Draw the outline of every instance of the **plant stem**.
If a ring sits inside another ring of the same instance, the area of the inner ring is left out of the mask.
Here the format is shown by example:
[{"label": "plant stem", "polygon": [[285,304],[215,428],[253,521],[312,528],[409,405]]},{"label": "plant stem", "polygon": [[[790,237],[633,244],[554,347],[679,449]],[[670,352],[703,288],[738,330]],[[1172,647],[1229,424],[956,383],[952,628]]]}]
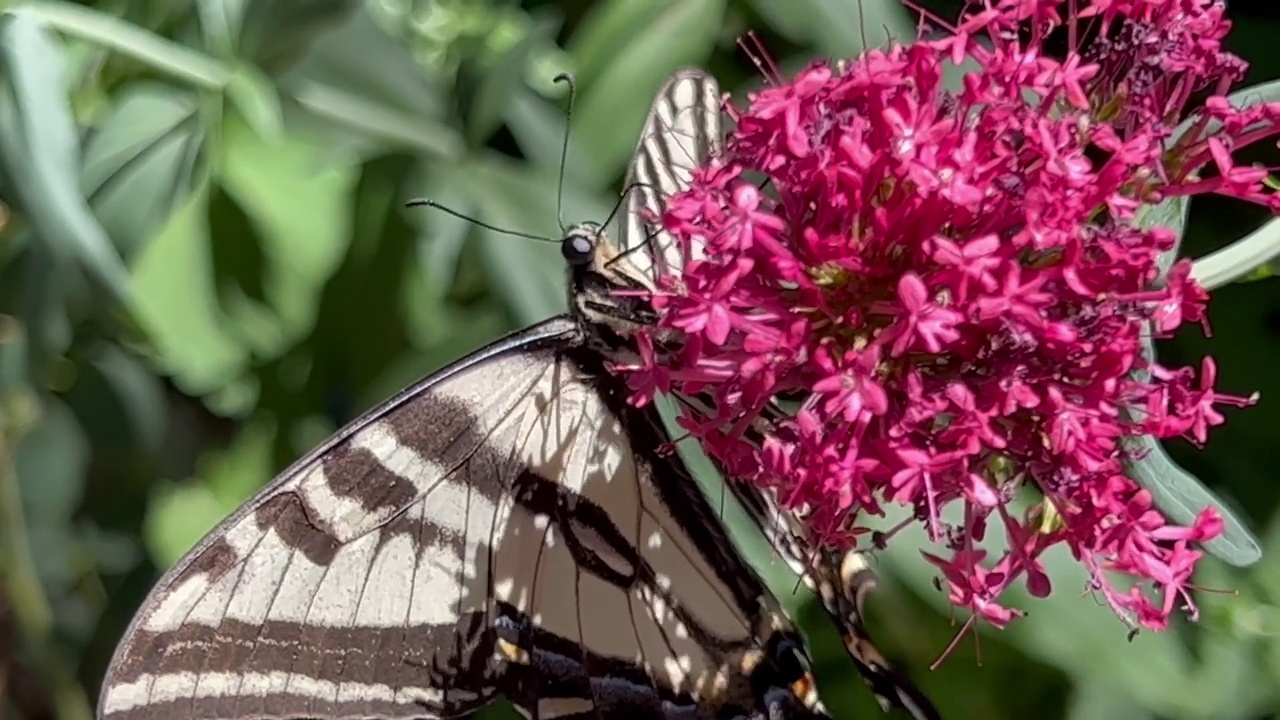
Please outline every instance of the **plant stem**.
[{"label": "plant stem", "polygon": [[34,668],[46,680],[59,720],[92,720],[93,712],[84,693],[71,669],[71,664],[62,658],[56,647],[53,612],[36,571],[27,536],[17,476],[13,461],[13,449],[16,445],[18,434],[8,427],[0,427],[0,581],[7,592],[22,642]]}]

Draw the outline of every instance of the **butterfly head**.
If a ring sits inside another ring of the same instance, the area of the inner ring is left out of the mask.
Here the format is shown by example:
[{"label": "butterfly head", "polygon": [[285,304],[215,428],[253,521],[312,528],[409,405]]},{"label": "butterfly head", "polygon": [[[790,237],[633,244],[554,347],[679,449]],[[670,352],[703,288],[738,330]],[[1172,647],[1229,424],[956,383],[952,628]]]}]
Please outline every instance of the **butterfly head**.
[{"label": "butterfly head", "polygon": [[584,222],[570,227],[561,242],[561,252],[566,262],[571,268],[588,267],[596,262],[597,250],[604,238],[603,229],[599,224],[591,222]]},{"label": "butterfly head", "polygon": [[654,288],[636,268],[625,253],[621,253],[599,223],[585,222],[569,227],[562,240],[560,249],[568,267],[570,303],[579,319],[595,329],[594,335],[598,340],[608,333],[624,339],[640,328],[650,326],[657,321],[647,296]]}]

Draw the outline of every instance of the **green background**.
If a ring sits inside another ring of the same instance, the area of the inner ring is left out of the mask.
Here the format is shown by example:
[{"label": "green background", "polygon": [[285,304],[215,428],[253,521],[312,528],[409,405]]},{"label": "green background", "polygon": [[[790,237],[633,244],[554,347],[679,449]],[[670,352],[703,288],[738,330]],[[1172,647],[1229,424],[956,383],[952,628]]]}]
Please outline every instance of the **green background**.
[{"label": "green background", "polygon": [[[565,121],[563,92],[550,79],[566,69],[579,79],[565,186],[565,218],[603,220],[614,201],[652,91],[678,66],[705,66],[736,94],[759,84],[756,71],[734,43],[743,30],[756,30],[786,73],[817,57],[848,57],[866,43],[914,36],[914,22],[896,4],[863,0],[439,0],[121,0],[97,3],[11,2],[0,26],[0,191],[5,210],[0,259],[0,718],[88,718],[112,647],[150,586],[203,532],[286,465],[355,414],[489,339],[564,309],[562,265],[557,246],[498,235],[435,211],[403,209],[406,199],[426,195],[485,222],[557,237],[555,187]],[[1196,581],[1219,592],[1201,594],[1202,620],[1127,641],[1126,629],[1084,589],[1083,575],[1062,552],[1048,558],[1056,592],[1046,601],[1012,598],[1031,613],[1006,631],[966,638],[936,672],[927,670],[966,618],[948,609],[910,535],[878,557],[883,586],[869,604],[874,634],[950,718],[1264,718],[1280,713],[1280,541],[1275,358],[1280,354],[1280,298],[1275,280],[1262,279],[1215,292],[1210,340],[1193,327],[1158,351],[1166,364],[1196,363],[1206,351],[1218,358],[1223,391],[1263,394],[1259,407],[1231,413],[1204,452],[1173,442],[1170,452],[1245,515],[1267,548],[1263,561],[1242,571],[1208,560]],[[839,717],[877,717],[878,712],[811,607],[791,597],[788,577],[771,570],[776,589],[812,629],[824,696]],[[1233,49],[1254,63],[1250,83],[1280,77],[1280,15],[1267,4],[1233,3]],[[1183,252],[1196,257],[1238,238],[1262,221],[1261,213],[1237,203],[1197,199]],[[950,16],[956,4],[926,3]]]}]

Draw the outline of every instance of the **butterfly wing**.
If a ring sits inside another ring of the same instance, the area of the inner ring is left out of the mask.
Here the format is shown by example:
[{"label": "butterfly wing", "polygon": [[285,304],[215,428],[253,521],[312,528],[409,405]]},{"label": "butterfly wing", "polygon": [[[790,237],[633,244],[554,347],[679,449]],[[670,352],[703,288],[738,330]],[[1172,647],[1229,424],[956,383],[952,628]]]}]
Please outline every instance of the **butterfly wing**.
[{"label": "butterfly wing", "polygon": [[917,720],[941,720],[938,712],[927,697],[879,651],[865,625],[865,599],[876,587],[877,579],[865,553],[854,550],[834,551],[820,547],[794,512],[781,508],[772,492],[741,482],[728,482],[729,487],[749,515],[762,530],[774,551],[820,598],[840,629],[845,646],[859,671],[883,709],[901,708]]},{"label": "butterfly wing", "polygon": [[662,214],[667,197],[689,188],[693,170],[723,150],[719,86],[713,76],[699,70],[685,69],[675,73],[657,93],[643,127],[642,133],[627,174],[625,208],[618,235],[618,245],[632,263],[653,281],[662,276],[677,275],[683,266],[682,253],[673,238],[649,220]]},{"label": "butterfly wing", "polygon": [[508,337],[429,377],[358,420],[278,477],[201,541],[153,590],[118,646],[105,680],[98,713],[102,720],[452,717],[477,709],[503,694],[531,716],[667,717],[672,706],[696,716],[743,691],[730,670],[758,645],[766,589],[736,552],[678,459],[660,457],[655,449],[665,441],[652,418],[624,405],[622,387],[606,387],[600,358],[581,347],[581,325],[562,316]]}]

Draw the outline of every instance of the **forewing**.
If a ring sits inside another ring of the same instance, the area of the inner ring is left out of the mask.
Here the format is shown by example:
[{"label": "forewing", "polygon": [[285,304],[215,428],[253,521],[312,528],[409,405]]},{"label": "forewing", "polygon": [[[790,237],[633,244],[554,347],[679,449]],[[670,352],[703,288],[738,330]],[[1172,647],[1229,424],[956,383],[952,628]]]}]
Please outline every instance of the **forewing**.
[{"label": "forewing", "polygon": [[672,487],[656,485],[645,450],[632,445],[632,430],[574,360],[576,325],[560,317],[463,360],[359,420],[317,452],[299,462],[218,527],[162,580],[142,607],[116,653],[104,684],[98,715],[107,720],[283,718],[451,717],[477,709],[502,693],[537,717],[589,711],[599,704],[658,718],[662,701],[699,693],[732,654],[751,644],[760,587],[717,529],[670,510]]},{"label": "forewing", "polygon": [[683,255],[673,238],[649,219],[660,217],[668,197],[688,188],[693,170],[723,150],[719,86],[713,76],[699,70],[686,69],[677,72],[662,88],[655,97],[627,174],[625,210],[619,229],[619,246],[633,264],[654,282],[661,276],[675,274],[683,267]]}]

